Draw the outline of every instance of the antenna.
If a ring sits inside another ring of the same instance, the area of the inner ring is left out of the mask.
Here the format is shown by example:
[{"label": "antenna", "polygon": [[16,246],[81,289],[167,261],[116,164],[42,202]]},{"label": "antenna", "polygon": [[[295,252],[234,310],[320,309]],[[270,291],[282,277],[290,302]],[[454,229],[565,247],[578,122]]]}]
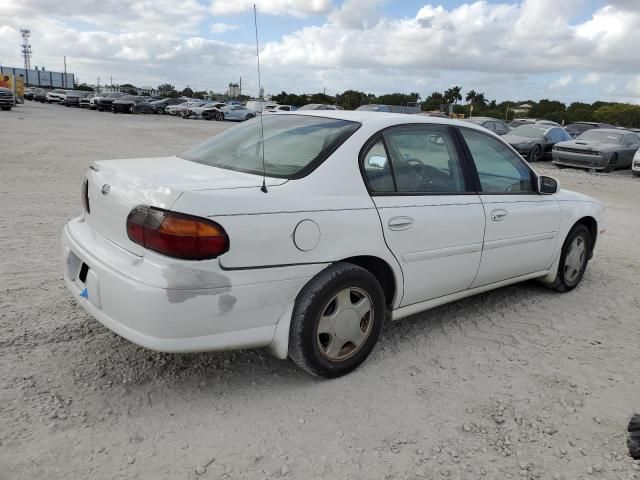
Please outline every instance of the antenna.
[{"label": "antenna", "polygon": [[259,91],[260,113],[260,141],[262,153],[263,181],[261,189],[262,192],[267,193],[266,180],[265,153],[264,137],[263,114],[263,105],[261,77],[260,67],[259,52],[257,16],[256,4],[253,5],[254,13],[254,20],[256,40],[256,49],[257,63],[258,77]]},{"label": "antenna", "polygon": [[24,58],[24,66],[25,70],[29,70],[31,67],[30,61],[32,54],[31,46],[29,42],[31,33],[29,29],[24,29],[24,28],[20,30],[23,41],[22,46],[21,44],[22,50],[22,55]]}]

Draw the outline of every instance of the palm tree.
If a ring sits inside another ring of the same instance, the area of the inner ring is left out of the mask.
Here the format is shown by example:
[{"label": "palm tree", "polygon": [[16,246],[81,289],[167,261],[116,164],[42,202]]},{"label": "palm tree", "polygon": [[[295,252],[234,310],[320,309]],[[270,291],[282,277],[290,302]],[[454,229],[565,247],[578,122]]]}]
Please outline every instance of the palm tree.
[{"label": "palm tree", "polygon": [[478,94],[477,94],[475,90],[471,89],[467,94],[465,98],[466,102],[473,104],[476,103],[477,97]]},{"label": "palm tree", "polygon": [[444,95],[444,99],[448,102],[446,103],[452,103],[457,104],[457,102],[462,100],[461,89],[461,87],[457,86],[455,86],[445,91]]}]

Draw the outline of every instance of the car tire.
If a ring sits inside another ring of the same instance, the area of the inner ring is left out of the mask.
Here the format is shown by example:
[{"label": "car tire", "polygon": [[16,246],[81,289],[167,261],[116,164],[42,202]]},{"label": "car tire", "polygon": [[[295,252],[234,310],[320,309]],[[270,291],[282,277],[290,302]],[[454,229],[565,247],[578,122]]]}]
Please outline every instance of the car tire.
[{"label": "car tire", "polygon": [[614,153],[609,160],[604,170],[605,172],[610,173],[615,171],[617,163],[617,154]]},{"label": "car tire", "polygon": [[529,163],[533,163],[539,161],[540,161],[541,151],[541,149],[539,145],[535,145],[531,150],[528,155],[527,159],[528,159]]},{"label": "car tire", "polygon": [[255,117],[254,116],[253,114],[248,114],[245,118],[245,120],[249,120]]},{"label": "car tire", "polygon": [[586,269],[589,259],[592,246],[592,242],[591,235],[587,227],[581,224],[577,224],[572,229],[567,236],[563,245],[556,278],[551,286],[555,290],[562,293],[567,292],[575,288],[580,282]]},{"label": "car tire", "polygon": [[632,170],[632,174],[637,177],[640,177],[640,171],[636,171]]},{"label": "car tire", "polygon": [[[369,356],[379,337],[384,321],[386,310],[384,293],[379,282],[369,271],[348,262],[338,262],[319,273],[301,290],[296,299],[291,321],[289,339],[289,356],[296,365],[313,375],[328,378],[334,378],[347,374],[355,369]],[[319,328],[327,329],[327,332],[318,332]]]},{"label": "car tire", "polygon": [[9,111],[13,108],[11,107],[2,107],[2,110],[5,111]]}]

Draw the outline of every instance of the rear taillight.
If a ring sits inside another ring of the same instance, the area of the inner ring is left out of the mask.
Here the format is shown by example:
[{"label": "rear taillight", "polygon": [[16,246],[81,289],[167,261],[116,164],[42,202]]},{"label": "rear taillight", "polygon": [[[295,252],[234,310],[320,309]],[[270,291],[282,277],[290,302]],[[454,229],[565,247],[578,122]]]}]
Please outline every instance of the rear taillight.
[{"label": "rear taillight", "polygon": [[90,208],[88,192],[88,180],[89,179],[85,178],[82,184],[81,194],[82,198],[82,203],[86,213],[90,213]]},{"label": "rear taillight", "polygon": [[128,216],[126,225],[128,237],[135,243],[149,249],[168,256],[183,259],[196,260],[213,259],[229,250],[229,239],[223,228],[218,224],[208,219],[159,209],[154,207],[140,206],[133,209]]}]

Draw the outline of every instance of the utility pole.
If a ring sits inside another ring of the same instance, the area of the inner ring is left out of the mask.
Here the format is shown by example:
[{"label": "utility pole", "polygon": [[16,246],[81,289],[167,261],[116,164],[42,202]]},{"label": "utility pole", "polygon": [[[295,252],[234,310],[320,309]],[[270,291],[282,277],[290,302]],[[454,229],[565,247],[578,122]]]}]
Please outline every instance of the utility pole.
[{"label": "utility pole", "polygon": [[238,97],[240,97],[242,94],[242,79],[240,76],[239,83],[239,93]]},{"label": "utility pole", "polygon": [[110,84],[112,88],[113,86],[113,79],[111,75],[110,77]]},{"label": "utility pole", "polygon": [[96,87],[97,89],[97,93],[100,93],[100,77],[97,77],[97,83]]},{"label": "utility pole", "polygon": [[64,88],[67,88],[67,69],[66,60],[66,56],[63,57],[64,65]]},{"label": "utility pole", "polygon": [[29,29],[21,29],[21,33],[23,41],[22,46],[22,55],[24,58],[24,66],[25,70],[30,70],[30,61],[32,54],[31,46],[29,42],[30,40],[30,33],[31,33]]}]

